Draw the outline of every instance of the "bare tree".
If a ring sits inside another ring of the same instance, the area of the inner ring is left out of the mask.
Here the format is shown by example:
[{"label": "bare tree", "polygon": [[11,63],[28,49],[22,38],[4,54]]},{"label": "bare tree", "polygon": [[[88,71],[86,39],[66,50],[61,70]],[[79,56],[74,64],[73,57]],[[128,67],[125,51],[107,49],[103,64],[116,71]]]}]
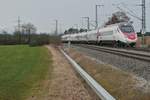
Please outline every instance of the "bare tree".
[{"label": "bare tree", "polygon": [[25,24],[23,24],[22,27],[22,32],[20,33],[24,34],[28,34],[28,43],[30,43],[31,37],[31,35],[36,33],[37,29],[36,28],[33,24],[29,23]]},{"label": "bare tree", "polygon": [[33,24],[29,23],[25,24],[23,24],[22,27],[22,33],[31,34],[35,34],[37,30],[35,26]]},{"label": "bare tree", "polygon": [[129,22],[130,20],[130,19],[125,12],[124,12],[119,11],[114,13],[113,12],[112,17],[109,18],[108,23],[107,21],[105,25],[108,25],[122,22]]}]

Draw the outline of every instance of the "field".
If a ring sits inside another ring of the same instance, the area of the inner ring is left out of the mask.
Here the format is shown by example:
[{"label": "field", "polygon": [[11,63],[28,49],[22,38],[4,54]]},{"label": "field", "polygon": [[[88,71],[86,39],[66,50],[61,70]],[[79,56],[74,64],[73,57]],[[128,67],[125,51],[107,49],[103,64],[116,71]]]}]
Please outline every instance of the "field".
[{"label": "field", "polygon": [[0,46],[0,100],[23,100],[27,98],[33,91],[32,92],[32,88],[36,86],[38,82],[39,83],[43,81],[45,78],[49,68],[52,67],[51,62],[52,64],[51,57],[51,56],[47,49],[44,47],[30,47],[26,45],[18,45],[16,46]]}]

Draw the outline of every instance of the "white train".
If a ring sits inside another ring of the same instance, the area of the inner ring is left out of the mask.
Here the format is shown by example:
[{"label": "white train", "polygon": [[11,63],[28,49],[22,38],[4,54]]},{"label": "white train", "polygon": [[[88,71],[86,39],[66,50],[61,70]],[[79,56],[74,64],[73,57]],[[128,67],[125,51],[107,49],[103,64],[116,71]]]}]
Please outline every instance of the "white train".
[{"label": "white train", "polygon": [[97,30],[90,31],[81,33],[67,34],[62,36],[61,38],[63,42],[67,42],[70,41],[72,43],[91,43],[101,45],[105,45],[110,44],[114,46],[131,46],[133,47],[136,43],[137,39],[137,35],[134,30],[133,26],[129,23],[119,23],[117,24],[109,25],[105,27],[97,29]]}]

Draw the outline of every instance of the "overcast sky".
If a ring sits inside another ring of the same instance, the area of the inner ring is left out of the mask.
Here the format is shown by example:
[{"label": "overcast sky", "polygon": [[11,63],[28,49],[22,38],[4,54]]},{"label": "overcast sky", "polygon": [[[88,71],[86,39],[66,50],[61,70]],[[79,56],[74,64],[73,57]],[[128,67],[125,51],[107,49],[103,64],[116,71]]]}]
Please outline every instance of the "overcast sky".
[{"label": "overcast sky", "polygon": [[[83,22],[81,17],[88,16],[94,21],[95,19],[95,4],[104,4],[104,6],[99,9],[98,8],[99,18],[98,16],[99,21],[99,25],[102,25],[108,18],[114,12],[118,10],[116,7],[112,6],[112,4],[117,4],[122,2],[126,4],[128,4],[128,8],[129,8],[134,12],[138,15],[137,16],[141,17],[141,7],[133,6],[136,4],[140,4],[142,0],[0,0],[0,26],[0,30],[3,29],[10,30],[8,31],[13,31],[15,26],[16,24],[17,26],[17,17],[20,16],[22,23],[32,22],[37,28],[39,33],[40,32],[53,32],[55,27],[55,19],[58,19],[59,23],[59,31],[64,31],[64,29],[71,27],[76,27],[78,26],[74,24],[79,24],[79,27],[84,27],[86,23],[84,19]],[[146,0],[147,12],[147,30],[149,30],[150,31],[150,5],[150,1]],[[134,23],[135,28],[137,31],[140,30],[141,24],[141,22],[134,18],[130,16]],[[121,7],[125,9],[127,8]]]}]

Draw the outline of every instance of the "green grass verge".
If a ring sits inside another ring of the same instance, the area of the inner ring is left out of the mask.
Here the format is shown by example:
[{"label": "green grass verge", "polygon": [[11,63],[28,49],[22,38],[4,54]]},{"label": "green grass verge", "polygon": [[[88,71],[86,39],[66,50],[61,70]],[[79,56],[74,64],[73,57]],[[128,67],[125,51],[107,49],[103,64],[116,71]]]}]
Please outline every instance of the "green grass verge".
[{"label": "green grass verge", "polygon": [[19,45],[15,46],[0,46],[0,100],[23,100],[30,94],[31,90],[32,87],[33,89],[34,84],[43,80],[46,76],[49,69],[49,67],[51,64],[52,63],[50,55],[47,48],[41,47],[30,47],[26,45]]}]

